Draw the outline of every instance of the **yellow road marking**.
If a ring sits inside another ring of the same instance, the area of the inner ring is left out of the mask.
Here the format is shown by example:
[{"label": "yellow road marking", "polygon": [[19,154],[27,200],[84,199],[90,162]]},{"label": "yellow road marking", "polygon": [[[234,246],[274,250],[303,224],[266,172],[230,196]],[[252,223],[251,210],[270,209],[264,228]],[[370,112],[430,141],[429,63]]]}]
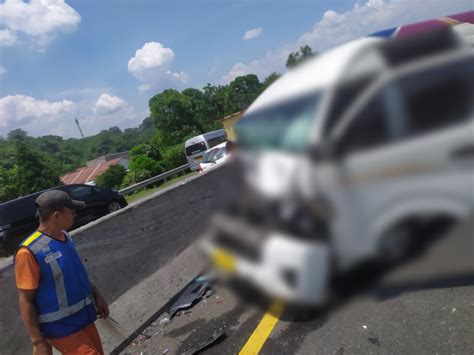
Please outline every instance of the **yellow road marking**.
[{"label": "yellow road marking", "polygon": [[263,317],[257,327],[252,334],[244,346],[239,353],[239,355],[254,355],[258,354],[277,323],[284,309],[284,305],[282,302],[276,301],[271,306],[269,310]]}]

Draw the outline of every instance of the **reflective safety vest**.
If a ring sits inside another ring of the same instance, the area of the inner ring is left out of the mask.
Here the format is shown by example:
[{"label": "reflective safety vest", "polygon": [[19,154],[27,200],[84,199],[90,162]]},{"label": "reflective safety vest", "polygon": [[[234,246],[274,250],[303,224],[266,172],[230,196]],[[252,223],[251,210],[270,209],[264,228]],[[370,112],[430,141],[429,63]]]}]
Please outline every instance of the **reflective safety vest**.
[{"label": "reflective safety vest", "polygon": [[28,248],[33,254],[40,267],[40,283],[35,295],[36,308],[40,330],[46,338],[60,338],[75,333],[97,319],[91,284],[81,260],[77,253],[70,236],[65,231],[66,241],[59,241],[41,232],[37,231],[23,241],[19,246]]}]

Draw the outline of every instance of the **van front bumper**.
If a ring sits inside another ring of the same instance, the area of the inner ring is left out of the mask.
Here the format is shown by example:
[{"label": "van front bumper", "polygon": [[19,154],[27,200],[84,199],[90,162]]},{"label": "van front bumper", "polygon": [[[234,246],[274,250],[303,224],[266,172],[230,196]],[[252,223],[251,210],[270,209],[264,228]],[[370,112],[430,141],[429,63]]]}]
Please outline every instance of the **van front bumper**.
[{"label": "van front bumper", "polygon": [[216,267],[223,272],[251,283],[270,297],[282,299],[288,302],[310,305],[321,305],[327,300],[330,257],[328,243],[312,241],[302,241],[292,236],[277,232],[272,232],[262,237],[262,241],[253,256],[248,253],[242,253],[235,249],[220,245],[215,238],[206,238],[203,245],[206,253],[211,259]]}]

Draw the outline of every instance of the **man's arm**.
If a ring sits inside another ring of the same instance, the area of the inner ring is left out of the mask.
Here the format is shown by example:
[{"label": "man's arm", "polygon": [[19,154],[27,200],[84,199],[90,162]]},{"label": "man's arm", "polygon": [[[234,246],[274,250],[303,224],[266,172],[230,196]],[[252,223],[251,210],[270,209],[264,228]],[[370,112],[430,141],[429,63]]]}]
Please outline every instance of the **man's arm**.
[{"label": "man's arm", "polygon": [[98,310],[99,316],[99,318],[107,318],[110,312],[107,303],[104,298],[99,291],[95,286],[95,285],[91,284],[93,293],[93,298],[94,296],[96,306]]},{"label": "man's arm", "polygon": [[33,345],[33,354],[38,355],[48,354],[52,354],[52,349],[50,345],[43,336],[39,328],[39,327],[35,305],[35,296],[36,290],[31,290],[19,289],[19,302],[20,312],[22,320],[26,327]]}]

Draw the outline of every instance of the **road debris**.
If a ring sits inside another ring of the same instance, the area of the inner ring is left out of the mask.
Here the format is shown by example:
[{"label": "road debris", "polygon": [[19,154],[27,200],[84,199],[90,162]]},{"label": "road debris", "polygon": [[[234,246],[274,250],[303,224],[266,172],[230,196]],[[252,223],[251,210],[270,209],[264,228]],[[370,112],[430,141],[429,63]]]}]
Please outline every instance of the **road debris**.
[{"label": "road debris", "polygon": [[167,317],[165,317],[159,320],[159,325],[162,326],[170,323],[170,319]]},{"label": "road debris", "polygon": [[215,344],[216,344],[225,338],[226,336],[225,328],[223,327],[216,330],[206,339],[202,342],[191,348],[183,353],[183,355],[186,355],[197,354]]},{"label": "road debris", "polygon": [[208,275],[204,275],[197,277],[195,280],[195,282],[202,282],[206,281],[210,282],[214,281],[215,277],[212,277]]},{"label": "road debris", "polygon": [[377,346],[378,347],[380,346],[380,342],[379,342],[378,338],[368,338],[367,340],[371,343]]},{"label": "road debris", "polygon": [[202,281],[196,281],[188,286],[177,300],[173,304],[170,308],[168,312],[170,316],[170,320],[179,310],[186,309],[192,306],[201,299],[206,292],[211,286],[207,280]]},{"label": "road debris", "polygon": [[455,313],[456,312],[456,308],[453,308],[451,312],[451,313]]},{"label": "road debris", "polygon": [[215,290],[211,288],[212,289],[208,289],[205,295],[205,298],[209,298],[215,294],[216,292]]},{"label": "road debris", "polygon": [[365,329],[367,329],[367,325],[363,325],[361,326]]},{"label": "road debris", "polygon": [[165,349],[162,353],[163,354],[167,354],[169,351],[169,349]]}]

